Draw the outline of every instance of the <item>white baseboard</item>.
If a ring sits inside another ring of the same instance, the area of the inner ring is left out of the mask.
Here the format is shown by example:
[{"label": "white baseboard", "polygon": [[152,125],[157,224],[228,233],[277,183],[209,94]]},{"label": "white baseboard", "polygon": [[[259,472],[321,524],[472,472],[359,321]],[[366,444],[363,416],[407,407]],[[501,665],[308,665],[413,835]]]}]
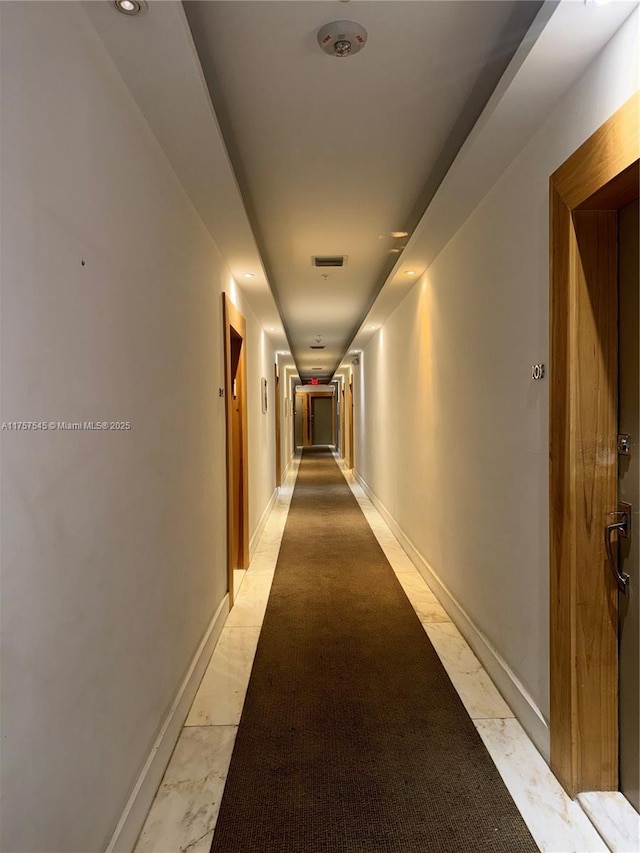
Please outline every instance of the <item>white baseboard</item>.
[{"label": "white baseboard", "polygon": [[424,558],[398,525],[386,508],[355,469],[353,475],[388,525],[440,603],[471,647],[509,706],[541,754],[548,763],[550,754],[550,738],[548,724],[533,699],[503,658],[486,637],[476,626],[462,607],[442,582],[435,571]]},{"label": "white baseboard", "polygon": [[278,489],[275,488],[267,504],[255,530],[251,537],[249,545],[249,556],[251,561],[259,540],[278,495]]},{"label": "white baseboard", "polygon": [[209,625],[172,704],[151,751],[135,785],[107,848],[105,853],[131,853],[135,845],[176,744],[229,612],[229,598],[226,594]]}]

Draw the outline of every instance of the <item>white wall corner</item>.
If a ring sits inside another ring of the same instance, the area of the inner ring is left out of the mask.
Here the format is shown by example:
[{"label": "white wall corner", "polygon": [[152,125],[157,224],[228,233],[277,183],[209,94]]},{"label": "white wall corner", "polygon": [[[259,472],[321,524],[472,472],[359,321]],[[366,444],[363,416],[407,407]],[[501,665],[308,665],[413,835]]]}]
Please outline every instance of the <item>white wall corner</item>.
[{"label": "white wall corner", "polygon": [[270,498],[256,527],[256,528],[251,537],[249,545],[249,550],[250,560],[252,559],[259,540],[278,495],[277,486],[272,493]]},{"label": "white wall corner", "polygon": [[531,696],[500,654],[473,622],[467,613],[441,581],[436,573],[405,534],[385,507],[358,472],[354,469],[354,476],[376,508],[380,513],[415,566],[476,655],[499,691],[547,763],[550,759],[550,737],[548,724]]},{"label": "white wall corner", "polygon": [[229,597],[227,593],[211,620],[202,640],[177,693],[144,766],[136,782],[105,853],[129,853],[133,850],[183,727],[185,721],[229,613]]}]

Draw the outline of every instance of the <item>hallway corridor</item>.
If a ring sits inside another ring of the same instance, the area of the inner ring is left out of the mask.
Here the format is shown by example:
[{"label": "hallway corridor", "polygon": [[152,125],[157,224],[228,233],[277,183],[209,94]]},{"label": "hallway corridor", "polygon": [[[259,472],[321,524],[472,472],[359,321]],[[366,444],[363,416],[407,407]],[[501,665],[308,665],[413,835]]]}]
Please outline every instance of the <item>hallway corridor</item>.
[{"label": "hallway corridor", "polygon": [[[314,693],[301,683],[318,655],[310,650],[286,714],[333,710],[337,721],[311,766],[335,769],[359,738],[339,742],[353,705],[351,674],[360,685],[363,718],[412,752],[382,773],[374,748],[354,759],[356,781],[315,809],[320,831],[345,834],[353,810],[368,828],[379,819],[397,853],[410,853],[405,799],[365,785],[405,772],[419,822],[434,818],[428,792],[459,784],[430,764],[421,712],[433,710],[418,661],[426,660],[452,702],[451,741],[461,733],[482,766],[479,794],[461,804],[462,820],[442,809],[441,830],[454,845],[486,794],[509,804],[487,808],[503,850],[525,853],[520,842],[500,842],[516,824],[545,853],[640,853],[640,636],[639,481],[637,201],[640,164],[640,0],[11,0],[0,3],[0,303],[0,748],[0,853],[208,853],[217,844],[250,853],[237,831],[241,822],[278,828],[261,804],[284,790],[249,796],[249,779],[265,780],[241,756],[265,755],[280,723],[264,718],[266,685],[253,700],[251,681],[265,679],[263,666],[296,670],[299,637],[314,638],[302,612],[270,662],[263,657],[269,623],[294,619],[303,594],[278,611],[281,545],[292,530],[300,446],[330,446],[333,486],[358,515],[362,549],[375,554],[375,580],[364,572],[324,606],[327,636],[346,642],[352,614],[371,606],[373,621],[355,645],[382,666],[389,642],[377,595],[393,597],[397,641],[390,676],[355,662]],[[349,554],[328,514],[318,535],[340,562]],[[351,839],[362,853],[378,842],[377,831]],[[351,851],[321,836],[315,853]],[[366,697],[374,684],[385,683],[388,705]],[[460,749],[452,773],[473,784]],[[444,853],[416,834],[413,849]]]},{"label": "hallway corridor", "polygon": [[[349,472],[329,454],[306,451],[295,499],[296,518],[285,528],[300,459],[294,462],[226,624],[136,848],[136,853],[259,851],[301,853],[320,851],[508,851],[603,851],[607,849],[579,807],[561,789],[450,619]],[[411,702],[413,682],[426,679],[436,687],[438,700],[426,703],[422,730],[407,724],[405,705]],[[338,640],[317,657],[317,670],[330,670],[332,689],[319,684],[305,661],[315,659],[314,637],[324,631]],[[441,696],[449,706],[438,727],[452,723],[450,734],[464,733],[459,747],[428,727],[437,721]],[[266,609],[270,618],[242,720],[241,711]],[[358,732],[366,727],[369,743],[378,743],[379,755],[357,753]],[[470,733],[476,729],[511,794],[512,802],[480,740]],[[460,704],[434,654],[434,647],[461,699]],[[386,672],[396,685],[375,683],[375,675]],[[421,625],[430,641],[422,644],[414,626]],[[396,785],[399,774],[406,780],[413,771],[408,788]],[[276,571],[278,579],[272,603],[267,603]],[[355,597],[349,598],[354,576],[359,576]],[[311,719],[314,725],[305,741],[304,724]],[[446,771],[437,779],[438,755]],[[211,846],[222,801],[220,826]],[[239,725],[242,735],[231,759]],[[397,663],[406,656],[406,675]],[[301,540],[313,551],[301,553]],[[298,744],[297,757],[286,744]],[[316,577],[312,585],[303,573]]]}]

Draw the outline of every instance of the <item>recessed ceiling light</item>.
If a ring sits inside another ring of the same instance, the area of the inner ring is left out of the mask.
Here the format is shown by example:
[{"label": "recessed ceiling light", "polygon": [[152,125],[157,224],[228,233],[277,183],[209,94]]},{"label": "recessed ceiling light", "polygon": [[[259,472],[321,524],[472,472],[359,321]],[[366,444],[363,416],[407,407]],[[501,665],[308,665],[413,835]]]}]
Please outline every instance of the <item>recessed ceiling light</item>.
[{"label": "recessed ceiling light", "polygon": [[399,253],[403,250],[400,248],[393,248],[389,250],[391,254],[392,253]]},{"label": "recessed ceiling light", "polygon": [[408,270],[404,273],[407,275],[411,276],[415,275],[415,271],[413,270]]},{"label": "recessed ceiling light", "polygon": [[244,276],[246,278],[252,278],[256,276],[252,273],[245,273]]},{"label": "recessed ceiling light", "polygon": [[614,0],[585,0],[585,5],[601,6],[605,6],[610,4]]},{"label": "recessed ceiling light", "polygon": [[391,232],[390,236],[394,238],[401,238],[406,237],[408,236],[408,232],[404,231],[393,231],[395,232]]},{"label": "recessed ceiling light", "polygon": [[117,10],[123,14],[131,16],[139,15],[147,10],[147,3],[143,0],[114,0],[113,4]]}]

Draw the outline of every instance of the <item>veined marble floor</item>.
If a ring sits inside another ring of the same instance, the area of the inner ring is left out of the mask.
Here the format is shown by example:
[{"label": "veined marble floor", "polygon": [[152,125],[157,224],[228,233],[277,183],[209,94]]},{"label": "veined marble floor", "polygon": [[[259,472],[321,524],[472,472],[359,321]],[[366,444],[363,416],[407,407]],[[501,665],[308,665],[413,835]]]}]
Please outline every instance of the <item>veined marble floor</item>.
[{"label": "veined marble floor", "polygon": [[[292,463],[247,571],[236,575],[236,602],[224,627],[161,784],[135,848],[135,853],[208,853],[211,842],[265,610],[299,464],[298,457]],[[551,853],[640,853],[636,824],[627,817],[627,828],[617,835],[615,844],[606,845],[587,816],[586,810],[612,814],[613,799],[591,798],[581,804],[568,798],[469,647],[365,493],[343,464],[338,462],[345,477],[462,700],[541,851]]]}]

